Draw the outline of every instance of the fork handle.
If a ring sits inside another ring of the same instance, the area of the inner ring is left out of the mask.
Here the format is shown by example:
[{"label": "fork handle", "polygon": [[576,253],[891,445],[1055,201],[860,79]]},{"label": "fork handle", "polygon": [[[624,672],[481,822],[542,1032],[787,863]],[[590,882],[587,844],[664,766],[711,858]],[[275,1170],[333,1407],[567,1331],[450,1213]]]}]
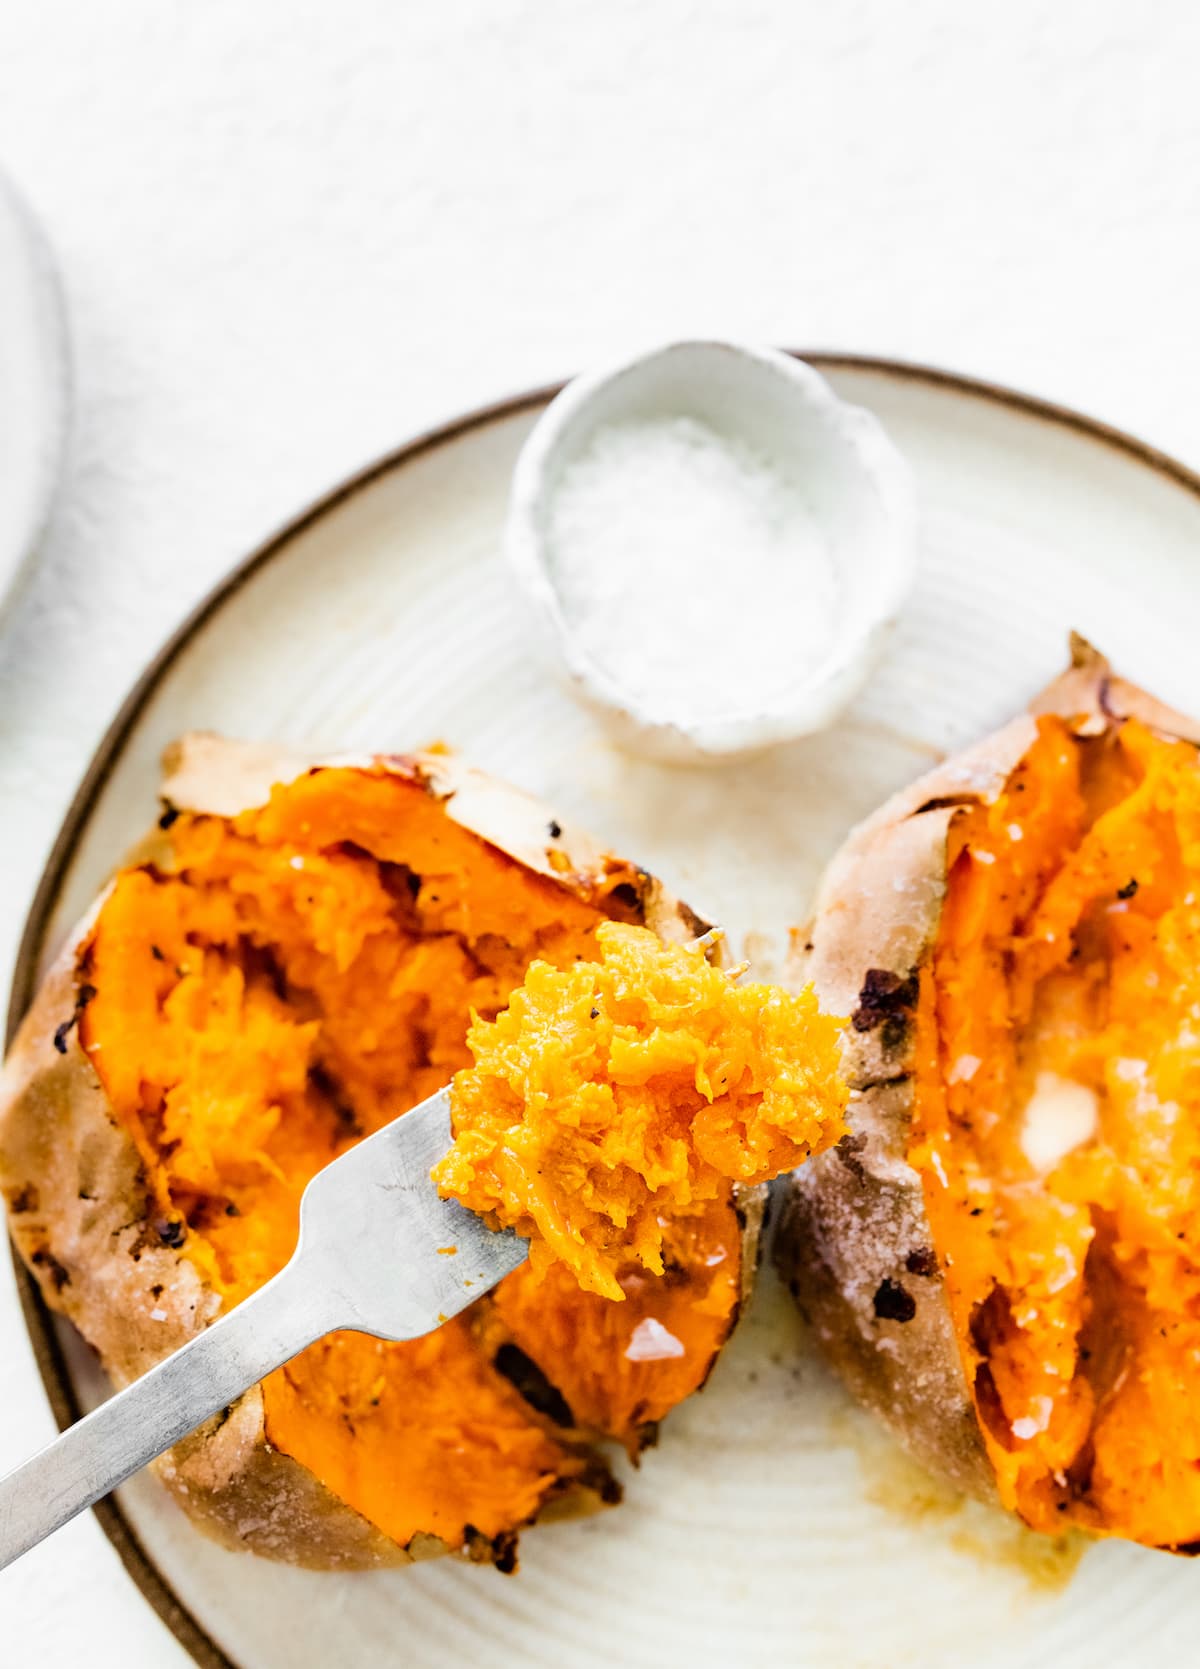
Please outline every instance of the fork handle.
[{"label": "fork handle", "polygon": [[137,1380],[62,1433],[55,1441],[0,1480],[0,1570],[116,1487],[338,1323],[314,1313],[313,1294],[293,1263],[260,1289]]}]

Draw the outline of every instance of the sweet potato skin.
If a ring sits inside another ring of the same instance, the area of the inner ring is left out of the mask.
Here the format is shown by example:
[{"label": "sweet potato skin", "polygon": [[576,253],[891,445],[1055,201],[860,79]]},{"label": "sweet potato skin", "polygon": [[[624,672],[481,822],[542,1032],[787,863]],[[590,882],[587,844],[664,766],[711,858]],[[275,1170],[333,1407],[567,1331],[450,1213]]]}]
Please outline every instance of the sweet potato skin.
[{"label": "sweet potato skin", "polygon": [[962,1365],[918,1174],[907,1161],[913,1112],[913,1044],[918,971],[936,939],[945,895],[947,838],[957,810],[994,801],[1035,738],[1037,714],[1059,714],[1079,735],[1100,736],[1134,716],[1161,733],[1200,744],[1200,725],[1113,674],[1106,659],[1080,637],[1071,637],[1071,665],[1022,714],[986,740],[949,760],[900,792],[852,832],[821,880],[812,925],[792,974],[814,982],[823,1007],[852,1016],[845,1043],[850,1135],[839,1147],[810,1161],[786,1183],[775,1250],[776,1262],[828,1358],[858,1400],[883,1419],[916,1458],[974,1497],[996,1500],[994,1478]]},{"label": "sweet potato skin", "polygon": [[[0,1182],[14,1242],[50,1307],[67,1316],[95,1349],[117,1387],[125,1385],[213,1322],[223,1303],[175,1242],[175,1225],[158,1223],[137,1147],[115,1116],[78,1035],[78,1019],[89,998],[88,949],[103,893],[53,963],[15,1039],[0,1080]],[[262,1392],[256,1387],[157,1462],[156,1471],[197,1526],[221,1543],[313,1569],[362,1569],[401,1565],[450,1551],[436,1535],[418,1535],[403,1548],[331,1493],[310,1471],[266,1441]],[[537,873],[584,897],[617,863],[535,800],[443,754],[309,760],[274,749],[196,733],[168,750],[162,796],[168,808],[230,816],[266,801],[272,785],[324,767],[385,769],[421,786],[455,821]],[[668,939],[689,939],[708,927],[654,878],[630,864],[624,893],[638,919]],[[594,1511],[611,1497],[607,1475],[578,1482],[548,1500],[542,1517],[559,1518]],[[743,1291],[748,1293],[757,1255],[764,1190],[741,1193]],[[504,1560],[506,1548],[477,1533],[462,1553],[473,1561]],[[169,865],[169,844],[155,830],[132,858]]]}]

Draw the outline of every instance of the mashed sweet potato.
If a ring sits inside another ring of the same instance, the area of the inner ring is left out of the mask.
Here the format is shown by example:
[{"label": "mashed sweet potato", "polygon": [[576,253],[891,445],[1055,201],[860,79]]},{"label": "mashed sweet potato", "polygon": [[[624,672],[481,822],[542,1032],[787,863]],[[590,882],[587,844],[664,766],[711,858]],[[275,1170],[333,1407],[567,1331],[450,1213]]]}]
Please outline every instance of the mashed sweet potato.
[{"label": "mashed sweet potato", "polygon": [[444,1194],[532,1239],[530,1264],[535,1276],[560,1263],[590,1292],[624,1301],[621,1274],[633,1268],[661,1277],[673,1231],[700,1218],[727,1193],[729,1182],[763,1183],[840,1138],[846,1091],[839,1077],[838,1022],[820,1013],[810,988],[795,996],[765,984],[744,985],[709,963],[701,946],[665,945],[645,929],[606,921],[595,930],[598,959],[561,968],[535,961],[505,1010],[494,1021],[475,1020],[467,1037],[476,1065],[456,1075],[451,1100],[455,1145],[433,1173]]},{"label": "mashed sweet potato", "polygon": [[1134,718],[1089,736],[1055,716],[1043,716],[1034,742],[995,800],[960,813],[951,825],[945,903],[931,963],[922,973],[917,1024],[917,1076],[910,1158],[919,1171],[962,1358],[1002,1501],[1043,1531],[1072,1524],[1153,1544],[1185,1547],[1200,1540],[1200,1041],[1200,774],[1194,745],[1156,734]]}]

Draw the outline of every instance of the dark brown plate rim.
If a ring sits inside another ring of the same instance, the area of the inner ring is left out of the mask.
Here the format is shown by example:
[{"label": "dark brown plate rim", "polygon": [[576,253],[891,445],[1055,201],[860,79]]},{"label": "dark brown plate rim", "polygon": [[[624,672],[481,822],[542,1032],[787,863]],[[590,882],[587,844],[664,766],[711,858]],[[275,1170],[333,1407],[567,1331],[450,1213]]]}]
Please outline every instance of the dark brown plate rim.
[{"label": "dark brown plate rim", "polygon": [[[69,807],[39,881],[18,949],[8,1010],[6,1044],[10,1044],[33,996],[47,925],[64,876],[97,799],[144,708],[181,652],[238,589],[307,529],[385,475],[474,431],[546,404],[564,385],[558,383],[495,402],[430,430],[379,459],[314,502],[234,567],[185,619],[136,681],[102,740]],[[1200,498],[1200,476],[1175,459],[1119,429],[1052,402],[976,378],[912,362],[842,353],[792,351],[822,371],[858,370],[943,389],[1003,407],[1077,433],[1120,452]],[[92,1509],[126,1569],[149,1604],[202,1669],[240,1669],[182,1605],[137,1538],[114,1498],[108,1497]],[[82,1416],[53,1321],[37,1286],[13,1250],[22,1310],[46,1393],[60,1430]]]}]

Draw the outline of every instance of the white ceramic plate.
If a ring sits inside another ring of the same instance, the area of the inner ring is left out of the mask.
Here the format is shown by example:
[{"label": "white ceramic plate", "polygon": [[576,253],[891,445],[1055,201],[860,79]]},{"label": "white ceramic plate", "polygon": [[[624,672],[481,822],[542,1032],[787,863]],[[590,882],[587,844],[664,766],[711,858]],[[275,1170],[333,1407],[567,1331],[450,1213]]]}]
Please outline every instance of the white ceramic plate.
[{"label": "white ceramic plate", "polygon": [[0,618],[44,526],[61,463],[69,403],[69,362],[65,316],[58,280],[48,248],[27,207],[6,179],[0,174],[0,484]]},{"label": "white ceramic plate", "polygon": [[[468,419],[383,463],[308,513],[250,562],[174,641],[132,696],[82,790],[35,906],[14,1002],[25,1002],[36,968],[154,812],[159,750],[188,726],[324,746],[407,747],[442,738],[544,797],[671,881],[702,912],[727,924],[766,971],[806,908],[820,867],[851,823],[936,756],[1002,721],[1063,664],[1068,627],[1088,634],[1130,674],[1185,708],[1200,709],[1200,483],[1180,467],[1066,413],[933,373],[846,360],[820,360],[839,394],[878,413],[913,467],[922,503],[917,589],[879,674],[835,731],[726,771],[682,771],[624,759],[538,668],[498,550],[509,473],[543,395]],[[201,1540],[148,1477],[130,1484],[104,1519],[135,1576],[201,1662],[251,1669],[386,1665],[737,1669],[785,1665],[1054,1665],[1056,1669],[1193,1660],[1200,1627],[1200,1574],[1187,1562],[1115,1544],[1061,1551],[930,1485],[846,1399],[812,1354],[789,1304],[769,1278],[706,1391],[671,1417],[615,1513],[527,1534],[517,1578],[445,1561],[395,1573],[343,1576],[306,1573],[223,1552]],[[60,1412],[102,1394],[96,1370],[73,1339],[60,1360],[44,1318],[31,1306],[31,1322]]]}]

